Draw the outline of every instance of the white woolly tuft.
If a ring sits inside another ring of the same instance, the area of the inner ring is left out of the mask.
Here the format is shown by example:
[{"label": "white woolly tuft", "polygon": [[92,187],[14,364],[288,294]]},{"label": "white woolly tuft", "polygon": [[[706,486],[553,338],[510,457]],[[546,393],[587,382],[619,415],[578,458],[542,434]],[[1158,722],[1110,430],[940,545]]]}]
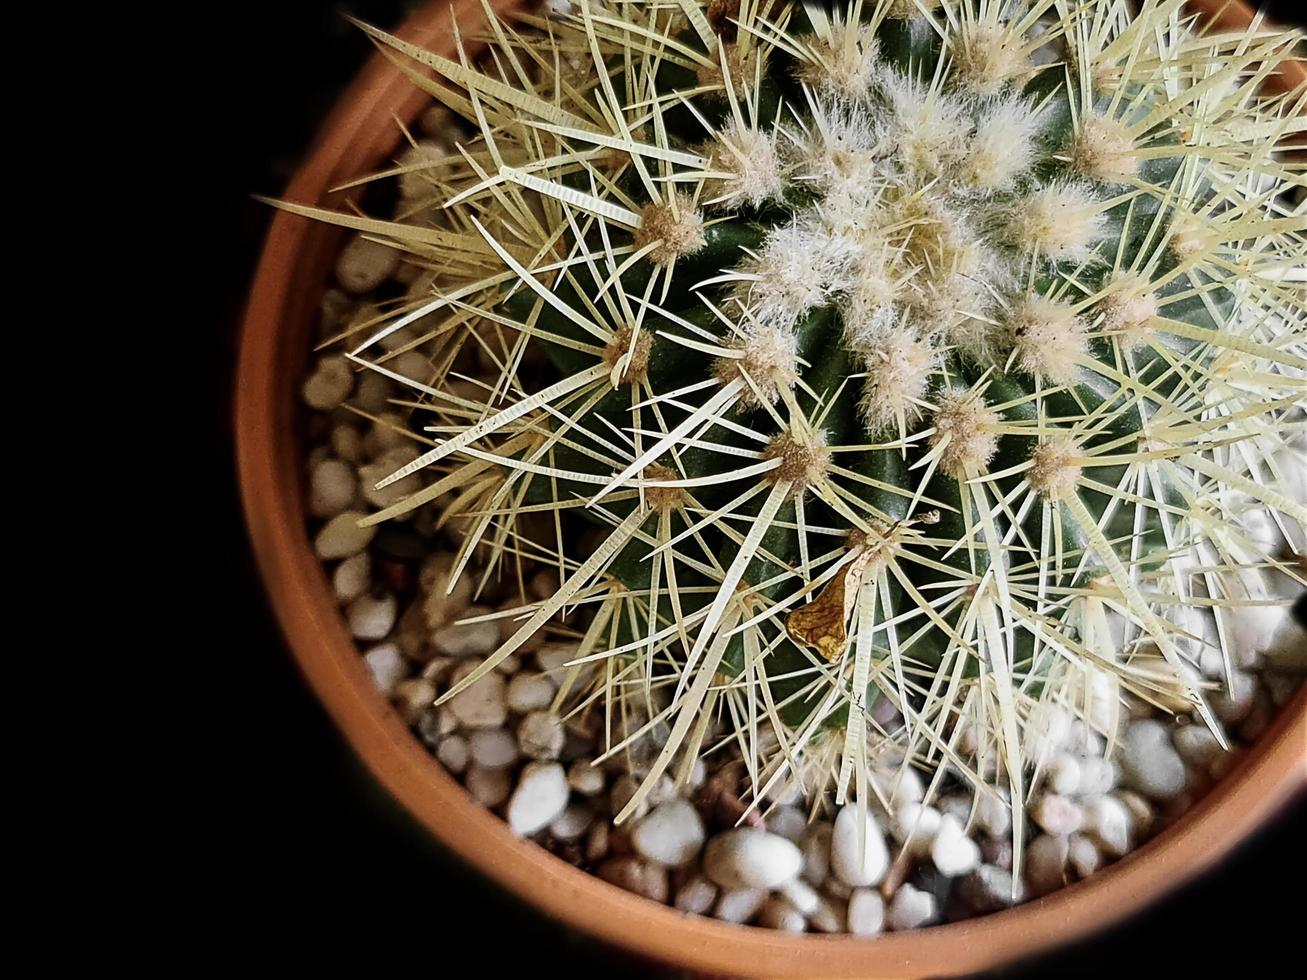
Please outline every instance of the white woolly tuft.
[{"label": "white woolly tuft", "polygon": [[884,71],[881,83],[892,112],[886,126],[885,142],[895,150],[905,176],[923,183],[943,175],[953,166],[965,151],[971,124],[966,101],[946,95],[919,81],[894,71]]},{"label": "white woolly tuft", "polygon": [[1007,211],[1003,230],[1010,243],[1028,252],[1037,252],[1042,257],[1055,263],[1070,262],[1081,263],[1090,257],[1092,246],[1102,237],[1106,219],[1090,186],[1075,181],[1057,181],[1012,202]]},{"label": "white woolly tuft", "polygon": [[847,285],[849,264],[854,254],[854,246],[848,240],[831,235],[817,225],[796,222],[772,230],[758,255],[742,264],[734,297],[757,323],[789,328],[806,312],[824,303]]},{"label": "white woolly tuft", "polygon": [[875,74],[879,53],[879,44],[871,24],[845,21],[838,17],[830,23],[830,34],[801,49],[802,62],[798,72],[799,78],[819,91],[836,94],[849,99],[860,99],[866,96]]},{"label": "white woolly tuft", "polygon": [[719,132],[716,139],[703,148],[703,154],[710,159],[710,168],[730,175],[715,179],[708,184],[709,203],[729,210],[745,205],[756,207],[773,198],[781,196],[785,189],[786,170],[777,148],[774,132],[761,131],[734,121]]},{"label": "white woolly tuft", "polygon": [[1045,112],[1037,111],[1022,98],[1007,98],[988,103],[977,120],[975,134],[956,166],[952,179],[960,187],[982,192],[1009,191],[1016,181],[1030,170],[1036,158],[1036,137],[1044,124]]}]

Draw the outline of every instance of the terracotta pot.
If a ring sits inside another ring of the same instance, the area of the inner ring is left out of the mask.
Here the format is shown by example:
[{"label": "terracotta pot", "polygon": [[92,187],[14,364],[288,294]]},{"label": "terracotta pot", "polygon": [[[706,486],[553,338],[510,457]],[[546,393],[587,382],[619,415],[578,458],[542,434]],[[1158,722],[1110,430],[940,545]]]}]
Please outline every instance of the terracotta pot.
[{"label": "terracotta pot", "polygon": [[[1207,868],[1261,823],[1307,779],[1307,691],[1300,693],[1242,763],[1179,823],[1092,879],[1008,911],[960,923],[865,940],[845,936],[789,935],[683,915],[612,886],[513,836],[501,820],[475,804],[420,743],[374,686],[338,609],[328,579],[311,549],[302,502],[302,446],[297,434],[298,392],[305,369],[316,308],[342,237],[328,226],[278,212],[258,268],[244,325],[236,398],[239,476],[249,531],[273,607],[301,669],[351,744],[375,777],[439,839],[471,865],[554,920],[640,956],[705,973],[783,977],[902,977],[973,972],[1069,942],[1131,915]],[[395,119],[411,121],[427,101],[387,60],[376,55],[330,117],[306,164],[283,195],[293,202],[342,204],[344,196],[327,194],[328,188],[383,165],[400,143]],[[400,33],[421,46],[451,51],[450,4],[441,0],[417,13]],[[1250,9],[1241,3],[1226,6],[1218,21],[1229,29],[1248,24]],[[454,0],[452,12],[465,27],[478,21],[479,0]],[[1300,84],[1307,72],[1299,64],[1284,72],[1283,83]],[[499,10],[514,5],[508,0],[493,0]]]}]

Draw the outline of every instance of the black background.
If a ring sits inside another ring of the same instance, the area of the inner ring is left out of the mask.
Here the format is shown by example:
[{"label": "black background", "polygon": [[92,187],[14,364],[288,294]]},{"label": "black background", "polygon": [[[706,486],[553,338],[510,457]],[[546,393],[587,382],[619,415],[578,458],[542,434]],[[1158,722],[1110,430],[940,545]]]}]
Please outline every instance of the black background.
[{"label": "black background", "polygon": [[[409,4],[386,0],[354,0],[344,5],[313,3],[229,4],[193,41],[213,71],[198,84],[206,151],[198,166],[213,203],[210,232],[199,245],[207,279],[219,284],[201,313],[201,360],[208,366],[204,441],[215,541],[211,572],[224,583],[221,614],[211,619],[209,642],[223,654],[203,680],[223,715],[214,787],[223,798],[221,825],[203,839],[212,861],[197,889],[214,892],[236,885],[238,923],[213,919],[215,955],[263,948],[280,962],[361,954],[378,966],[419,961],[440,974],[444,955],[473,954],[492,975],[533,969],[564,970],[572,976],[659,976],[562,930],[494,890],[441,850],[365,774],[302,682],[270,617],[245,541],[233,478],[230,393],[239,319],[269,213],[250,193],[278,194],[337,96],[369,54],[369,45],[341,16],[342,9],[386,27],[398,24]],[[1107,936],[998,973],[998,977],[1200,975],[1228,965],[1243,975],[1300,952],[1307,804],[1302,799],[1208,876]],[[1301,6],[1283,3],[1282,19]]]}]

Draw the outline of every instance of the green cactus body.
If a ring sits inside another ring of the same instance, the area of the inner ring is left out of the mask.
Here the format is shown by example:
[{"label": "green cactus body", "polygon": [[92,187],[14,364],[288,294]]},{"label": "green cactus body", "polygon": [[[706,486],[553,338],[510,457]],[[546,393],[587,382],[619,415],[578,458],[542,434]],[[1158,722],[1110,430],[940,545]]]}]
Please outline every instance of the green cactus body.
[{"label": "green cactus body", "polygon": [[[496,459],[506,487],[483,498],[497,525],[512,525],[514,500],[612,531],[596,566],[564,548],[557,557],[576,580],[533,612],[549,617],[586,590],[608,590],[615,660],[663,696],[648,707],[672,732],[654,775],[698,749],[704,714],[724,704],[782,727],[786,745],[849,730],[840,794],[877,697],[889,697],[909,731],[881,733],[913,756],[932,756],[967,704],[996,704],[990,732],[1006,779],[1020,788],[1019,723],[1039,700],[1064,696],[1054,681],[1079,671],[1108,671],[1120,695],[1141,691],[1202,707],[1181,671],[1182,637],[1157,613],[1170,558],[1187,546],[1184,511],[1196,498],[1220,498],[1229,467],[1215,447],[1228,437],[1252,447],[1229,486],[1298,521],[1303,508],[1257,478],[1268,447],[1222,420],[1260,418],[1267,443],[1282,442],[1304,363],[1302,295],[1264,285],[1256,270],[1302,259],[1302,218],[1253,185],[1284,167],[1228,134],[1237,113],[1273,131],[1292,109],[1240,87],[1250,69],[1283,56],[1285,39],[1204,48],[1180,27],[1178,2],[1149,0],[1136,21],[1116,2],[1069,11],[1064,4],[594,4],[547,23],[559,64],[500,34],[500,67],[483,75],[431,59],[373,32],[446,76],[428,89],[473,121],[482,136],[433,180],[461,202],[433,219],[476,255],[477,273],[438,279],[422,308],[452,315],[451,294],[518,343],[543,346],[554,373],[530,386],[565,393],[541,400],[521,387],[506,347],[504,385],[476,414],[487,422],[468,438],[446,423],[434,448],[403,473],[432,467],[433,479]],[[1099,595],[1132,625],[1133,650],[1090,657],[1073,609]],[[1211,405],[1212,376],[1228,377],[1235,363],[1259,379],[1245,402]],[[513,651],[511,639],[464,686]],[[1221,55],[1207,68],[1195,50]]]}]

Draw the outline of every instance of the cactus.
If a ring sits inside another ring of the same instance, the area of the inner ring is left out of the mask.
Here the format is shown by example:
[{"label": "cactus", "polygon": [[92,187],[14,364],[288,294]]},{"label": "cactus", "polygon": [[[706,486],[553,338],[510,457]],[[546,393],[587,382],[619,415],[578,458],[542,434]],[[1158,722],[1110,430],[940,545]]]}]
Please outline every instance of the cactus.
[{"label": "cactus", "polygon": [[[1302,130],[1303,91],[1273,96],[1262,85],[1298,42],[1295,33],[1202,34],[1178,0],[1119,1],[897,0],[799,5],[763,0],[591,2],[490,23],[488,57],[444,59],[361,24],[420,87],[471,124],[468,144],[401,162],[403,220],[389,221],[284,204],[401,248],[423,275],[406,300],[340,338],[355,363],[405,383],[417,457],[378,486],[418,474],[427,484],[367,520],[400,520],[437,498],[467,526],[456,574],[479,547],[496,575],[525,555],[557,567],[561,586],[548,600],[522,603],[517,631],[445,698],[475,682],[545,624],[569,614],[582,639],[558,709],[605,710],[615,754],[656,728],[661,741],[623,820],[663,772],[685,778],[719,718],[744,754],[756,798],[792,781],[865,804],[879,790],[867,773],[882,762],[955,773],[986,793],[1010,789],[1017,859],[1036,731],[1047,705],[1063,705],[1110,738],[1130,702],[1195,712],[1222,738],[1193,667],[1200,643],[1189,614],[1211,609],[1227,670],[1241,622],[1272,604],[1265,571],[1302,572],[1271,557],[1244,527],[1246,513],[1267,514],[1300,550],[1307,511],[1281,460],[1302,421],[1307,340],[1301,159],[1280,154]],[[398,353],[423,352],[425,377],[395,371]],[[492,382],[466,377],[473,355],[495,366]]]}]

